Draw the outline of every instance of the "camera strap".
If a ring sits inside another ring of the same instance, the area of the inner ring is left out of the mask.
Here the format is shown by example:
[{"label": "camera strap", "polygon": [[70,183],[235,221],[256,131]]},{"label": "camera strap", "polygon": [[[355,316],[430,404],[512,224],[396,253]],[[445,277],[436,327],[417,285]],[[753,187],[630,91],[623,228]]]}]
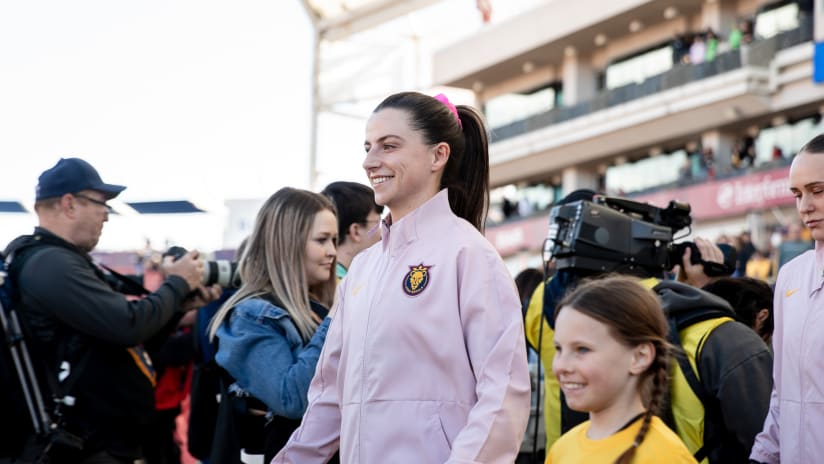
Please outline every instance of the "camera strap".
[{"label": "camera strap", "polygon": [[142,285],[133,279],[117,272],[113,269],[101,263],[94,263],[104,270],[104,275],[107,274],[113,279],[105,279],[108,283],[113,284],[112,280],[116,281],[114,287],[120,293],[129,295],[142,296],[152,293]]}]

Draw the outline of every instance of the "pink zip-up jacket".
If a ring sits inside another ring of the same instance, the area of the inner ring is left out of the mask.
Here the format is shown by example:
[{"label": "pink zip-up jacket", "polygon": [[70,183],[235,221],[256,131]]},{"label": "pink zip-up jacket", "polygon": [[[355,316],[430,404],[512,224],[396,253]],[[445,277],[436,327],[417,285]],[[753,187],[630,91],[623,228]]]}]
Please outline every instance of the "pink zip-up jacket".
[{"label": "pink zip-up jacket", "polygon": [[768,464],[802,464],[824,462],[824,380],[824,293],[824,246],[817,242],[815,250],[808,251],[784,265],[780,270],[776,283],[774,300],[775,326],[773,339],[774,353],[774,383],[769,412],[766,418],[763,430],[756,438],[750,458]]},{"label": "pink zip-up jacket", "polygon": [[513,280],[494,248],[470,223],[452,214],[445,189],[432,199],[391,226],[382,225],[382,241],[357,256],[338,290],[337,308],[308,394],[310,402],[301,426],[272,463],[321,464],[339,448],[342,464],[513,463],[518,452],[530,410],[530,386],[520,305]]}]

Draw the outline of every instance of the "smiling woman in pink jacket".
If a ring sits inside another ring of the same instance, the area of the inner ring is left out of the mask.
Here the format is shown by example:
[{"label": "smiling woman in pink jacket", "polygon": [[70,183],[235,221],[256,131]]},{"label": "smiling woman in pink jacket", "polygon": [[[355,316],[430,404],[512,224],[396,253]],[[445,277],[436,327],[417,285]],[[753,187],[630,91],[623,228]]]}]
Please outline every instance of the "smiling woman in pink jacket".
[{"label": "smiling woman in pink jacket", "polygon": [[366,127],[364,168],[375,191],[375,201],[391,210],[381,226],[382,241],[357,256],[339,288],[335,313],[309,392],[309,405],[302,424],[272,463],[322,463],[339,448],[342,463],[512,463],[517,454],[529,413],[530,389],[519,300],[512,278],[493,247],[481,234],[488,200],[488,151],[485,127],[479,115],[469,107],[452,105],[442,94],[434,98],[412,92],[391,95],[376,108]]}]

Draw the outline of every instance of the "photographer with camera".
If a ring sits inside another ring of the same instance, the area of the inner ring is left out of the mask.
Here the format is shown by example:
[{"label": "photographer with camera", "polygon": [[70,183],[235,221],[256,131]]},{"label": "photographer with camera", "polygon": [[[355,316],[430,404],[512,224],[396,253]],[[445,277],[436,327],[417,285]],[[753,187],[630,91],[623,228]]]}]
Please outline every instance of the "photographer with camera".
[{"label": "photographer with camera", "polygon": [[[706,241],[673,243],[674,234],[690,225],[689,206],[673,202],[665,209],[626,200],[599,196],[591,191],[575,191],[553,208],[550,214],[550,230],[545,250],[556,265],[556,274],[536,289],[531,298],[525,319],[527,339],[540,353],[545,369],[550,370],[555,353],[553,345],[554,315],[558,301],[584,277],[612,273],[634,275],[659,296],[670,326],[669,342],[680,349],[672,364],[668,405],[664,409],[663,417],[684,442],[699,462],[722,463],[745,462],[768,408],[772,359],[769,349],[751,329],[735,320],[735,314],[726,301],[684,283],[665,280],[665,276],[676,264],[680,265],[685,281],[701,285],[712,277],[732,273],[734,256],[725,256]],[[545,410],[548,447],[563,433],[584,420],[585,416],[567,408],[556,379],[547,376]],[[703,259],[704,252],[714,261]],[[726,264],[718,263],[722,255]]]},{"label": "photographer with camera", "polygon": [[[17,294],[16,304],[30,338],[29,346],[38,367],[42,367],[46,386],[68,388],[65,403],[57,405],[55,414],[68,432],[76,437],[73,447],[56,444],[48,451],[52,463],[130,463],[142,457],[140,437],[154,410],[154,373],[150,361],[140,345],[160,332],[178,316],[216,297],[219,289],[200,286],[201,263],[195,250],[174,263],[169,259],[163,263],[167,278],[157,291],[140,300],[131,301],[111,288],[107,274],[95,264],[89,254],[97,244],[111,208],[105,202],[115,197],[126,187],[104,183],[93,166],[80,158],[65,158],[41,174],[37,188],[35,208],[40,223],[32,235],[18,237],[7,248],[5,254],[10,260],[9,275]],[[19,433],[3,430],[3,440],[14,439]],[[193,290],[198,290],[197,296],[189,296]],[[45,396],[50,401],[54,392]],[[22,427],[22,422],[10,426]]]}]

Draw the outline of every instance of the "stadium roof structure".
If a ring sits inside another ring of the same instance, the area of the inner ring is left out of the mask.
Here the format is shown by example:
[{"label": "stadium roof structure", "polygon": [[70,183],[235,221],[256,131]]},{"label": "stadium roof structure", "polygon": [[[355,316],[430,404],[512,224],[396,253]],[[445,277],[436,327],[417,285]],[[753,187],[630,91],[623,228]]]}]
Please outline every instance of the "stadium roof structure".
[{"label": "stadium roof structure", "polygon": [[[301,0],[314,30],[314,41],[309,162],[310,188],[319,189],[318,150],[319,115],[342,117],[348,121],[359,120],[365,121],[373,108],[383,97],[401,90],[414,90],[425,91],[430,85],[428,48],[474,33],[491,19],[492,11],[491,0]],[[505,16],[508,11],[515,9],[521,10],[540,0],[521,0],[517,2],[496,4],[496,18]]]},{"label": "stadium roof structure", "polygon": [[[206,213],[207,211],[199,207],[189,200],[165,200],[161,201],[127,202],[113,204],[113,210],[115,214],[121,213],[125,205],[129,209],[138,214],[175,214]],[[17,213],[28,214],[33,211],[20,201],[7,200],[5,201],[0,201],[0,213]]]},{"label": "stadium roof structure", "polygon": [[206,211],[198,207],[192,202],[184,200],[177,200],[173,201],[162,201],[140,202],[127,202],[127,205],[140,214],[175,214],[204,213]]},{"label": "stadium roof structure", "polygon": [[27,213],[27,211],[23,204],[17,201],[0,201],[0,213]]},{"label": "stadium roof structure", "polygon": [[330,40],[338,40],[343,39],[355,33],[363,31],[439,2],[441,0],[407,0],[403,1],[391,0],[303,0],[303,4],[313,23],[316,30],[323,39]]}]

